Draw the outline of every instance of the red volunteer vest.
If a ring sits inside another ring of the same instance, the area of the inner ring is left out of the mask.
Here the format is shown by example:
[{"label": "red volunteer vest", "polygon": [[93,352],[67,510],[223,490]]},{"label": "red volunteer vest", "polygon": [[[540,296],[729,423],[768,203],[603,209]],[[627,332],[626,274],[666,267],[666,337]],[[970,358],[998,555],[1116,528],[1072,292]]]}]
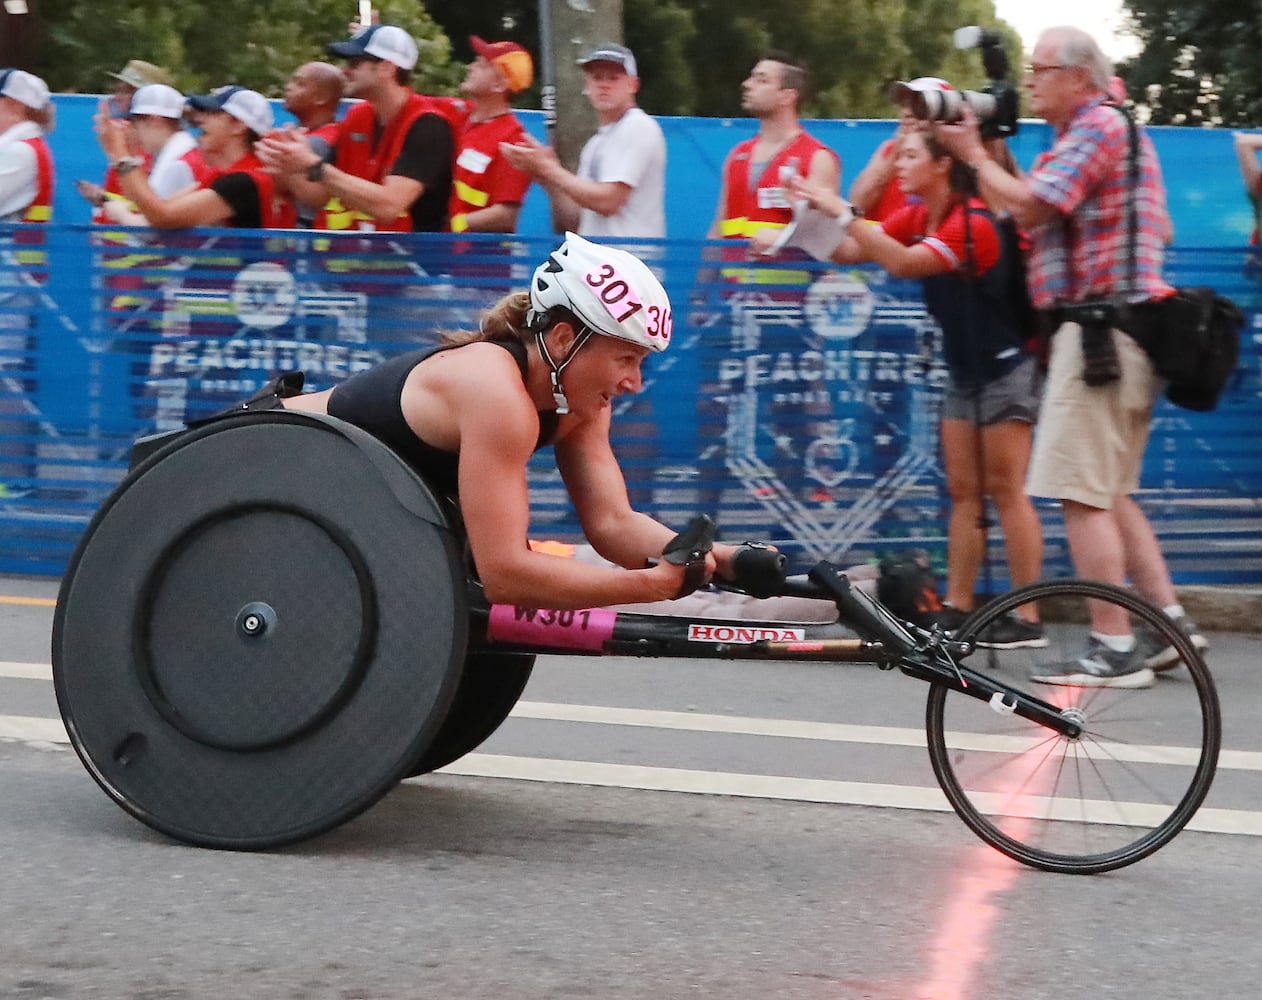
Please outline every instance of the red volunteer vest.
[{"label": "red volunteer vest", "polygon": [[[422,95],[412,93],[399,113],[385,126],[375,144],[376,121],[372,106],[367,101],[354,105],[342,120],[336,140],[335,166],[346,173],[380,184],[389,174],[401,151],[403,142],[412,124],[422,115],[428,113],[439,113],[451,125],[457,112]],[[412,231],[411,213],[405,210],[399,217],[387,224],[374,221],[371,216],[348,209],[335,197],[317,213],[313,228],[331,230],[359,229],[402,232]]]}]

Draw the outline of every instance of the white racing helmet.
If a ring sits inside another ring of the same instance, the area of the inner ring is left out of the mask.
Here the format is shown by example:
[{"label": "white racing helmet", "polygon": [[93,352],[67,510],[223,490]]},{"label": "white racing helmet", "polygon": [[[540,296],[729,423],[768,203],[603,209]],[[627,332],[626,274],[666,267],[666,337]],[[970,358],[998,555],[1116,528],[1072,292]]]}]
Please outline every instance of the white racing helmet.
[{"label": "white racing helmet", "polygon": [[537,314],[545,314],[555,306],[567,308],[594,332],[628,341],[658,352],[667,349],[671,336],[671,306],[665,289],[647,266],[630,252],[593,243],[568,231],[564,241],[535,271],[530,284],[530,302]]},{"label": "white racing helmet", "polygon": [[[568,231],[564,241],[533,274],[529,290],[531,305],[530,325],[535,329],[540,352],[551,369],[552,389],[559,413],[568,413],[568,404],[559,380],[562,372],[592,333],[614,337],[661,353],[668,347],[672,333],[672,314],[668,294],[651,270],[637,257],[626,251],[591,242]],[[566,357],[558,363],[551,356],[543,339],[552,309],[562,307],[572,313],[584,326]]]}]

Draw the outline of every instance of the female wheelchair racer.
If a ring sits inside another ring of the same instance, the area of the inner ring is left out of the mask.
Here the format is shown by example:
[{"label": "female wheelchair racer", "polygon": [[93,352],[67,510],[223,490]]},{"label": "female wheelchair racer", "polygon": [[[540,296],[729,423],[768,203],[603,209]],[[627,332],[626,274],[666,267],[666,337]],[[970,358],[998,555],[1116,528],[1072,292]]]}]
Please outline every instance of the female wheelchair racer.
[{"label": "female wheelchair racer", "polygon": [[[70,741],[94,780],[127,812],[166,835],[197,845],[233,849],[269,848],[314,837],[362,813],[404,778],[438,769],[473,751],[506,719],[526,685],[537,652],[877,663],[928,683],[925,743],[945,800],[984,841],[1024,863],[1055,871],[1092,873],[1129,865],[1167,844],[1197,811],[1214,777],[1222,725],[1214,685],[1202,657],[1159,610],[1118,588],[1086,581],[1053,581],[1015,590],[970,617],[951,638],[907,625],[861,594],[826,561],[813,566],[807,581],[747,582],[748,548],[712,545],[712,521],[679,534],[632,510],[609,443],[610,399],[640,387],[640,363],[670,342],[670,302],[652,274],[635,258],[570,236],[532,278],[529,295],[504,301],[469,341],[392,360],[327,392],[299,395],[285,384],[203,424],[136,443],[130,472],[93,516],[62,578],[52,637],[53,679]],[[1062,688],[1051,701],[1025,683],[1035,656],[1059,656],[1081,642],[1089,602],[1110,602],[1174,647],[1187,666],[1186,681],[1139,691]],[[528,547],[525,464],[537,444],[550,441],[592,543],[625,569],[533,552]],[[607,608],[676,597],[715,573],[738,577],[744,590],[833,603],[841,620],[806,624],[716,621],[694,609],[680,617]],[[1047,650],[980,650],[975,639],[1003,615],[1043,604],[1057,608]]]}]

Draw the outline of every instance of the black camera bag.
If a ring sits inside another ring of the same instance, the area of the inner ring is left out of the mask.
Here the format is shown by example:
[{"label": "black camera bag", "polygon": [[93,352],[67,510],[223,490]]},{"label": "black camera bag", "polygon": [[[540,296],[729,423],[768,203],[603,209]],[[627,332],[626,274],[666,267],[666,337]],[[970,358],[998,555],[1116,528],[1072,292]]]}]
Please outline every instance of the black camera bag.
[{"label": "black camera bag", "polygon": [[1235,303],[1208,287],[1176,288],[1176,294],[1160,300],[1131,305],[1124,310],[1121,326],[1146,350],[1158,375],[1167,380],[1165,395],[1175,405],[1196,411],[1208,411],[1216,408],[1220,396],[1237,365],[1241,330],[1245,316]]}]

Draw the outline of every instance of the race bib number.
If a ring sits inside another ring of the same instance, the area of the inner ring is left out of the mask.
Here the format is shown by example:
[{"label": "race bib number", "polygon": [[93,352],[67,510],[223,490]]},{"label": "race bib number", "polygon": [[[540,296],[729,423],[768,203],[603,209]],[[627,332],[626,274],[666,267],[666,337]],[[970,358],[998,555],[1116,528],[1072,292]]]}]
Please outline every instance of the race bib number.
[{"label": "race bib number", "polygon": [[589,652],[602,652],[605,641],[612,638],[617,612],[598,608],[573,611],[562,611],[505,605],[493,605],[489,616],[487,634],[492,641],[523,644],[536,647]]},{"label": "race bib number", "polygon": [[629,283],[612,264],[604,263],[586,275],[586,281],[597,293],[599,299],[614,320],[619,323],[625,322],[637,313],[644,309],[644,305],[638,300]]}]

